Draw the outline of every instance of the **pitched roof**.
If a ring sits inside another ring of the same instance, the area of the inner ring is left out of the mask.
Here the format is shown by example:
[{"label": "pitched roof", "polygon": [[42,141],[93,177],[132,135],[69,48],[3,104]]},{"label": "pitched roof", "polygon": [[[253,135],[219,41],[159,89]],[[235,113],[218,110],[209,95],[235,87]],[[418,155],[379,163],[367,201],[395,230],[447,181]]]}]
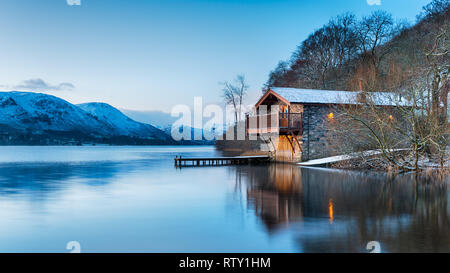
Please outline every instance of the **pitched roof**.
[{"label": "pitched roof", "polygon": [[352,101],[356,102],[357,98],[357,92],[341,91],[317,90],[307,89],[285,88],[281,88],[275,87],[270,89],[284,98],[288,101],[292,103],[310,103],[329,104],[338,103],[340,104],[345,102]]},{"label": "pitched roof", "polygon": [[[274,87],[269,89],[291,103],[314,104],[361,104],[361,97],[359,96],[362,92],[343,91],[325,90],[303,89]],[[400,104],[406,105],[405,99],[400,99],[396,94],[387,92],[372,92],[370,94],[376,105],[383,106],[396,106]]]}]

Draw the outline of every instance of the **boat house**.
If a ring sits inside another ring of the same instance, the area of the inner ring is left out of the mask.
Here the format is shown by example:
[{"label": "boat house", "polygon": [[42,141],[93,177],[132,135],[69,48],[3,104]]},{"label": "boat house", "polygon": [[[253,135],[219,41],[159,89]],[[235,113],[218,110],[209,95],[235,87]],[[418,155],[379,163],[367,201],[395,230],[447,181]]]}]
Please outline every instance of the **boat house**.
[{"label": "boat house", "polygon": [[[326,157],[335,155],[330,147],[332,143],[332,136],[329,131],[329,125],[335,118],[338,106],[364,104],[367,100],[364,92],[321,90],[286,88],[280,88],[272,87],[264,94],[255,105],[253,113],[246,115],[246,130],[247,136],[260,136],[268,145],[275,161],[288,162],[297,162]],[[371,94],[377,106],[392,108],[398,104],[392,99],[392,93],[376,92]]]}]

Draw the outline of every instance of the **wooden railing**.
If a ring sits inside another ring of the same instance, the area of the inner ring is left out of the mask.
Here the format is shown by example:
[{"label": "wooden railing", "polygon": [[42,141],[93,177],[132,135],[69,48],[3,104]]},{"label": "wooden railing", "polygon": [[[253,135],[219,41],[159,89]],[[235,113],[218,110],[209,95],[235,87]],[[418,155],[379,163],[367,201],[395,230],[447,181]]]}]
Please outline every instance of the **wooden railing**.
[{"label": "wooden railing", "polygon": [[281,129],[294,130],[300,130],[302,127],[303,117],[303,113],[280,113],[279,117],[280,121],[280,127]]},{"label": "wooden railing", "polygon": [[292,133],[297,134],[301,134],[303,131],[302,125],[303,121],[303,113],[279,113],[277,114],[256,115],[252,116],[248,115],[246,117],[246,128],[247,134],[258,134],[271,133],[290,134]]},{"label": "wooden railing", "polygon": [[264,115],[246,116],[246,126],[247,134],[255,134],[270,133],[274,133],[278,132],[279,128],[279,124],[278,122],[277,115],[271,114],[266,114]]}]

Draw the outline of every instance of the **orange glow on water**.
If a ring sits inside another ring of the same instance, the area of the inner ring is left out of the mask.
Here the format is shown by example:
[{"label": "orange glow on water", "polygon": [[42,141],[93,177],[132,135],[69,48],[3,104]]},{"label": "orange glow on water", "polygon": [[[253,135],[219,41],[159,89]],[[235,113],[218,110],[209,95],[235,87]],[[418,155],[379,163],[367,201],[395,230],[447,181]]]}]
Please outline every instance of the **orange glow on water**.
[{"label": "orange glow on water", "polygon": [[330,197],[328,206],[329,210],[329,218],[330,224],[333,224],[334,218],[333,200]]}]

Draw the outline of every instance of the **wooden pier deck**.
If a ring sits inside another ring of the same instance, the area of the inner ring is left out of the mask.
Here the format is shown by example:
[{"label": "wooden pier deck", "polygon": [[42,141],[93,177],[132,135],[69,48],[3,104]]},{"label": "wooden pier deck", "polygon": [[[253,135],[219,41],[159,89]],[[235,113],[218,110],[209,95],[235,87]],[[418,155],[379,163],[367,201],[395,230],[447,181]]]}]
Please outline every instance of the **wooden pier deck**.
[{"label": "wooden pier deck", "polygon": [[174,159],[174,163],[176,167],[189,167],[212,166],[238,165],[268,162],[270,158],[268,155],[260,155],[256,156],[248,156],[226,157],[200,158],[188,158],[178,157],[178,156]]}]

